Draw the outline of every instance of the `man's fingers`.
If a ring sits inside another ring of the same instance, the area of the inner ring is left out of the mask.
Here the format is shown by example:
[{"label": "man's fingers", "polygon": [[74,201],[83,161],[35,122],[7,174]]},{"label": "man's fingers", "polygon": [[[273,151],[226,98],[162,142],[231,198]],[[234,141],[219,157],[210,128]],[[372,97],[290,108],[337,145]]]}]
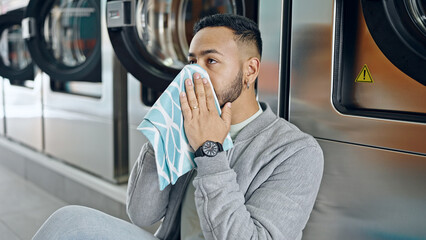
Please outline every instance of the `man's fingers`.
[{"label": "man's fingers", "polygon": [[186,79],[185,82],[186,93],[189,107],[192,110],[196,110],[191,113],[193,114],[200,111],[198,111],[199,109],[198,102],[194,91],[194,87],[193,83],[191,79]]},{"label": "man's fingers", "polygon": [[192,119],[192,112],[190,107],[188,103],[187,97],[185,93],[186,92],[181,92],[180,95],[180,100],[181,108],[183,115],[184,119],[187,120]]},{"label": "man's fingers", "polygon": [[203,83],[206,97],[206,104],[209,111],[217,111],[214,99],[214,94],[211,85],[208,81],[207,79],[203,79]]},{"label": "man's fingers", "polygon": [[203,80],[205,80],[206,79],[201,79],[201,75],[198,73],[194,73],[193,78],[194,76],[195,89],[195,93],[197,97],[198,104],[200,108],[200,110],[206,110],[206,98],[204,88]]},{"label": "man's fingers", "polygon": [[227,128],[229,129],[231,124],[232,114],[231,107],[231,103],[229,102],[225,104],[225,105],[222,109],[222,113],[221,117],[222,119],[225,123]]}]

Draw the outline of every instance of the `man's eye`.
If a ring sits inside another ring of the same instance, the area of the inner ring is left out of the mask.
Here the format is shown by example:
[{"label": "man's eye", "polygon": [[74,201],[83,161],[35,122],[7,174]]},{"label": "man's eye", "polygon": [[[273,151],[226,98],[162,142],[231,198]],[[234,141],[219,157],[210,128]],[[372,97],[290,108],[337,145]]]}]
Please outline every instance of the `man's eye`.
[{"label": "man's eye", "polygon": [[217,63],[217,61],[213,59],[208,59],[208,63],[210,64]]},{"label": "man's eye", "polygon": [[197,62],[194,60],[189,60],[188,63],[191,64],[195,64]]}]

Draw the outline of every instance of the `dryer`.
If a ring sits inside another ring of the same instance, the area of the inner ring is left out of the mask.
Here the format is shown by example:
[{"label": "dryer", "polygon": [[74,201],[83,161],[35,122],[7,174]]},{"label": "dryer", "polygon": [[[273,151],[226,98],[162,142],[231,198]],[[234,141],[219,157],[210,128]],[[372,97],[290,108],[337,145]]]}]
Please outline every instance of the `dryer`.
[{"label": "dryer", "polygon": [[113,182],[126,182],[128,175],[127,157],[121,154],[127,146],[121,139],[128,139],[120,120],[121,102],[120,84],[116,88],[115,83],[120,81],[119,75],[113,75],[121,71],[121,65],[115,59],[113,51],[106,32],[105,15],[106,2],[98,0],[31,0],[28,5],[23,24],[26,28],[25,38],[34,62],[47,74],[43,74],[43,100],[45,144],[45,153],[81,169]]},{"label": "dryer", "polygon": [[386,1],[364,0],[353,1],[347,0],[302,0],[290,1],[291,27],[288,31],[290,42],[283,42],[283,46],[289,44],[291,52],[288,56],[289,120],[315,137],[323,148],[325,159],[324,175],[318,197],[310,219],[304,232],[304,239],[425,239],[426,233],[423,225],[426,221],[426,187],[426,122],[426,8],[425,1],[415,0],[390,0]]},{"label": "dryer", "polygon": [[131,168],[136,160],[142,145],[148,140],[136,129],[151,106],[186,63],[189,45],[192,38],[193,25],[200,19],[205,16],[216,13],[231,13],[244,15],[258,22],[258,1],[204,1],[200,0],[186,1],[182,0],[166,1],[140,0],[109,0],[107,4],[107,22],[110,39],[118,58],[129,73],[127,76],[129,137],[129,156],[130,162],[129,167]]},{"label": "dryer", "polygon": [[3,94],[3,78],[0,77],[0,136],[4,136],[5,132],[4,117],[4,113]]},{"label": "dryer", "polygon": [[[41,72],[35,68],[22,35],[21,19],[23,19],[24,11],[22,7],[26,5],[28,1],[14,1],[7,6],[8,12],[0,16],[0,27],[1,39],[0,46],[1,50],[0,67],[0,74],[3,78],[3,83],[5,123],[5,130],[7,137],[13,140],[24,144],[38,151],[43,151],[42,118],[42,89]],[[3,2],[3,7],[8,4]],[[18,7],[17,2],[22,4]],[[20,7],[17,9],[13,8]]]}]

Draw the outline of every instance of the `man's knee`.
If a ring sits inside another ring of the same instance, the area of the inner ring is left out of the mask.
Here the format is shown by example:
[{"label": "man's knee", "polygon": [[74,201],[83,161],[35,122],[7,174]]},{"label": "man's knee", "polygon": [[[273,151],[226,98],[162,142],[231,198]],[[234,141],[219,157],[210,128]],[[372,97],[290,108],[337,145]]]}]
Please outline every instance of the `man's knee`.
[{"label": "man's knee", "polygon": [[81,218],[84,214],[88,212],[89,208],[86,207],[73,205],[69,205],[61,208],[57,210],[49,217],[48,221],[54,221],[67,222],[71,221],[75,219],[81,219]]},{"label": "man's knee", "polygon": [[66,230],[70,228],[74,228],[78,226],[81,222],[81,217],[85,211],[86,213],[88,208],[80,206],[75,206],[69,205],[71,206],[66,206],[59,209],[54,212],[45,222],[38,231],[32,240],[44,239],[42,240],[49,239],[57,239],[61,236],[62,239],[65,239],[63,235]]}]

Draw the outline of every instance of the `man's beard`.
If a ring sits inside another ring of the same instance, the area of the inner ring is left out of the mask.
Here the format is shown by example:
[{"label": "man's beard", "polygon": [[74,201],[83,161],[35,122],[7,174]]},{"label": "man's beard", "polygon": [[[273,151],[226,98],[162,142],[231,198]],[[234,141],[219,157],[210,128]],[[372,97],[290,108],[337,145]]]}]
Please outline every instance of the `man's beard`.
[{"label": "man's beard", "polygon": [[243,77],[243,73],[241,67],[237,75],[232,82],[230,87],[224,90],[223,94],[220,95],[220,98],[222,103],[221,108],[228,102],[234,102],[240,95],[242,91],[243,85],[242,81]]}]

